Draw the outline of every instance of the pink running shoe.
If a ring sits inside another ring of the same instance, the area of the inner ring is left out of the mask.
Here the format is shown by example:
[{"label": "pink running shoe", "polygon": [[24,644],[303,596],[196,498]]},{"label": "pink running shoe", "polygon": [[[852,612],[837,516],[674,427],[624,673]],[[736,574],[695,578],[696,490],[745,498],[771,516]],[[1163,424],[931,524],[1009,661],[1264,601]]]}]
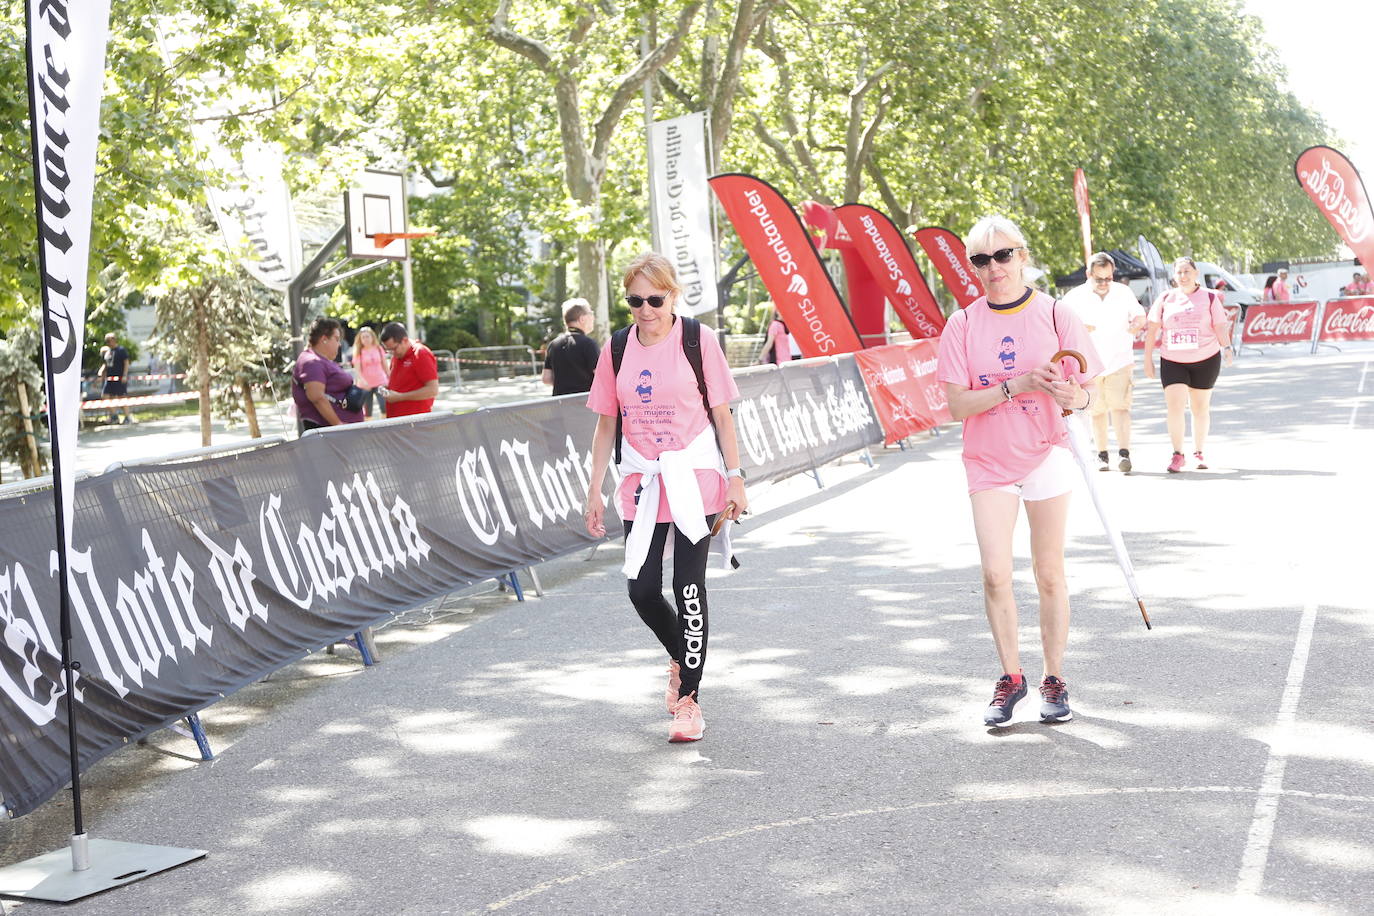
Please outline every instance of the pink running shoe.
[{"label": "pink running shoe", "polygon": [[672,710],[674,718],[669,727],[669,743],[689,742],[700,740],[704,733],[704,719],[694,693],[678,700],[673,706]]},{"label": "pink running shoe", "polygon": [[1167,469],[1168,473],[1178,473],[1184,470],[1185,464],[1185,459],[1183,454],[1178,452],[1174,452]]},{"label": "pink running shoe", "polygon": [[1203,456],[1203,453],[1199,451],[1195,451],[1193,454],[1196,468],[1200,470],[1206,470],[1208,467]]},{"label": "pink running shoe", "polygon": [[675,660],[670,660],[668,667],[668,683],[665,695],[667,711],[672,714],[674,706],[679,698],[681,684],[679,663]]}]

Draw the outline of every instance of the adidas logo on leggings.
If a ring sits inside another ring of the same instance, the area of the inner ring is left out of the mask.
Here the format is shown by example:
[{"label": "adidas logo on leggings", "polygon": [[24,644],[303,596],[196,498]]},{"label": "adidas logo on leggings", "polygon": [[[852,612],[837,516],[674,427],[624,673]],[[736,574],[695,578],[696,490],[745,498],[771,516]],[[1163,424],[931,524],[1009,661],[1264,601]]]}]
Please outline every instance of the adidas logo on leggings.
[{"label": "adidas logo on leggings", "polygon": [[685,612],[686,634],[683,663],[686,667],[694,669],[700,667],[702,660],[701,654],[703,647],[703,618],[698,586],[690,582],[682,589],[683,607]]}]

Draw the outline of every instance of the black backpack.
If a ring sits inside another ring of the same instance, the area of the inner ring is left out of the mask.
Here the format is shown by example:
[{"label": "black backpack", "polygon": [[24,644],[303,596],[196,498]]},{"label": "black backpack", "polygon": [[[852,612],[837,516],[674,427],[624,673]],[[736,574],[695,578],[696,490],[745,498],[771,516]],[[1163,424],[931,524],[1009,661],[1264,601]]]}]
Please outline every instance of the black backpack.
[{"label": "black backpack", "polygon": [[[715,424],[708,401],[707,385],[705,380],[700,343],[701,323],[692,317],[678,316],[677,320],[682,322],[682,343],[684,353],[694,372],[707,416],[714,430]],[[615,331],[612,335],[611,342],[613,373],[617,378],[629,337],[633,325]],[[622,459],[621,443],[622,437],[622,412],[617,409],[614,451],[615,463],[619,465]]]}]

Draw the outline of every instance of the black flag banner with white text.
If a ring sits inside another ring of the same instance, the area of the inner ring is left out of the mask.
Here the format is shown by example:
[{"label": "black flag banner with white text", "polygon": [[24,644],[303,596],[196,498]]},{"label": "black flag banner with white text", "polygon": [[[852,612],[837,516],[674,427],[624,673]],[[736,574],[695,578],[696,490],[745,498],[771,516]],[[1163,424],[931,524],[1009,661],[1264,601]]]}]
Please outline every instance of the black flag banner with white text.
[{"label": "black flag banner with white text", "polygon": [[[82,770],[129,741],[160,728],[348,633],[480,580],[586,548],[591,542],[582,521],[595,417],[582,395],[568,396],[457,415],[434,415],[409,423],[343,428],[257,449],[194,460],[120,468],[77,484],[71,564],[74,657],[83,661],[75,689],[81,716],[79,757]],[[14,816],[32,811],[68,780],[64,704],[57,641],[53,500],[44,492],[0,500],[0,721],[0,799]],[[882,440],[882,433],[852,356],[737,372],[741,451],[751,484],[794,474]]]}]

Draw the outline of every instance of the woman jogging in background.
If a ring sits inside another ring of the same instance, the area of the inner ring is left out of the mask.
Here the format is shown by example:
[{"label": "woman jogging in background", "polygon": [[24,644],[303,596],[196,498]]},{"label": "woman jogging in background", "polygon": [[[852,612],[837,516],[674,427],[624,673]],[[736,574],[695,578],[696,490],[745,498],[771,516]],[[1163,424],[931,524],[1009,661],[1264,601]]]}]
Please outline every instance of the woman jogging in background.
[{"label": "woman jogging in background", "polygon": [[[591,474],[584,513],[587,530],[594,538],[606,535],[601,486],[614,449],[622,479],[616,495],[626,541],[626,572],[631,603],[669,654],[667,706],[672,718],[669,741],[696,741],[705,734],[699,696],[709,634],[705,573],[712,546],[711,530],[720,515],[736,520],[747,506],[735,428],[728,403],[739,396],[723,352],[712,330],[674,313],[682,291],[671,262],[652,251],[634,259],[623,278],[633,322],[601,350],[587,405],[599,415],[593,441]],[[674,609],[662,593],[664,550],[672,536]],[[696,346],[704,393],[687,350]]]},{"label": "woman jogging in background", "polygon": [[1210,400],[1222,363],[1223,353],[1229,368],[1233,359],[1222,297],[1200,286],[1196,266],[1191,258],[1181,257],[1174,262],[1176,288],[1161,294],[1148,312],[1144,351],[1144,365],[1147,378],[1157,377],[1153,356],[1157,341],[1161,352],[1158,376],[1164,389],[1167,414],[1167,427],[1173,451],[1166,471],[1176,474],[1184,469],[1184,410],[1190,408],[1192,415],[1195,466],[1199,469],[1207,469],[1203,453],[1210,424]]},{"label": "woman jogging in background", "polygon": [[382,415],[385,416],[386,401],[378,395],[377,389],[384,386],[387,380],[389,369],[387,353],[381,346],[374,331],[369,327],[362,327],[356,334],[353,364],[358,373],[358,385],[369,392],[362,406],[365,416],[372,418],[374,399],[377,403]]},{"label": "woman jogging in background", "polygon": [[[1030,260],[1026,240],[1016,224],[1002,217],[986,217],[971,228],[965,241],[971,265],[988,293],[950,318],[939,343],[938,379],[944,384],[952,417],[963,421],[963,455],[983,576],[985,609],[1003,671],[982,721],[988,726],[1008,726],[1015,704],[1028,693],[1019,659],[1017,612],[1012,585],[1012,535],[1022,502],[1030,525],[1033,566],[1039,595],[1039,617],[1044,669],[1040,717],[1045,723],[1072,719],[1063,669],[1070,610],[1064,567],[1064,541],[1070,496],[1078,475],[1061,410],[1087,408],[1093,395],[1084,385],[1099,373],[1101,364],[1076,311],[1027,286],[1022,275]],[[1067,376],[1051,356],[1062,349],[1073,349],[1085,357],[1089,371]]]}]

